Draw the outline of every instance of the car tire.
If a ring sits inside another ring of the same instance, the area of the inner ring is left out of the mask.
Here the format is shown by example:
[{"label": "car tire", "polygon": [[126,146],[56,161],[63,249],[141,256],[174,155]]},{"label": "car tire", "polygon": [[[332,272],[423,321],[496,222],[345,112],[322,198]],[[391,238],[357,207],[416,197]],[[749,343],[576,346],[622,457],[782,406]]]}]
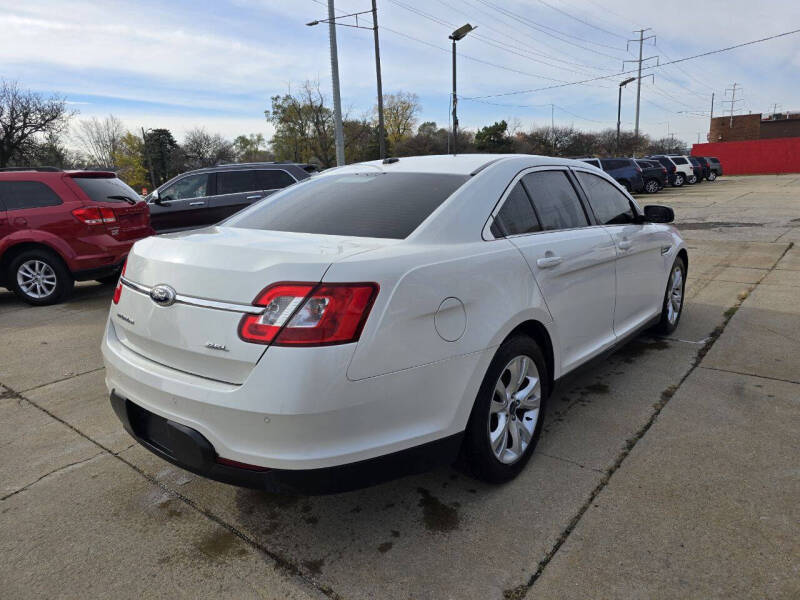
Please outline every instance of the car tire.
[{"label": "car tire", "polygon": [[[462,455],[467,467],[476,478],[493,483],[503,483],[516,477],[526,465],[538,441],[543,423],[549,384],[545,360],[537,343],[528,336],[516,335],[506,340],[498,349],[481,384],[468,424],[462,449]],[[519,380],[513,381],[516,372]]]},{"label": "car tire", "polygon": [[676,329],[680,319],[685,301],[686,267],[684,260],[679,256],[674,262],[668,278],[659,322],[656,326],[656,331],[664,335],[671,334]]},{"label": "car tire", "polygon": [[45,249],[33,249],[21,253],[10,262],[7,276],[7,280],[13,292],[22,300],[32,305],[41,306],[54,304],[65,300],[73,290],[74,280],[61,258],[53,252]]},{"label": "car tire", "polygon": [[651,194],[658,192],[660,190],[660,186],[657,180],[653,179],[650,179],[645,183],[644,190],[646,193]]},{"label": "car tire", "polygon": [[673,181],[673,185],[676,187],[680,187],[684,184],[685,180],[685,176],[681,173],[676,173],[676,174]]},{"label": "car tire", "polygon": [[711,171],[708,176],[707,179],[709,182],[713,182],[717,178],[717,174],[713,171]]}]

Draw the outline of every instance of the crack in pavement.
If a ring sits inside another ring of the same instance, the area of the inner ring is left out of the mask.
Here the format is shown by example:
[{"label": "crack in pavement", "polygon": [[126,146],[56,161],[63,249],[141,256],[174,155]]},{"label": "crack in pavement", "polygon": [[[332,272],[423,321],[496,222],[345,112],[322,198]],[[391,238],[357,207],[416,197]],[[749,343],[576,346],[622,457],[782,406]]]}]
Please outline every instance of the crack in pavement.
[{"label": "crack in pavement", "polygon": [[103,366],[73,374],[68,376],[37,385],[14,393],[22,394],[38,390],[47,386],[63,382],[81,376],[104,370]]},{"label": "crack in pavement", "polygon": [[756,374],[721,368],[708,366],[701,366],[702,369],[710,370],[740,375],[748,377],[754,377],[756,378],[793,384],[800,384],[800,380],[792,380]]},{"label": "crack in pavement", "polygon": [[595,472],[603,474],[603,470],[592,467],[589,467],[578,462],[570,459],[554,455],[547,454],[540,451],[535,454],[558,460],[572,464],[581,468],[582,470],[587,468]]},{"label": "crack in pavement", "polygon": [[39,477],[35,480],[10,493],[0,498],[0,501],[4,501],[20,493],[29,489],[36,484],[51,475],[92,460],[104,454],[104,452],[100,452],[85,459],[79,460],[59,467]]},{"label": "crack in pavement", "polygon": [[606,471],[603,477],[558,537],[551,548],[539,563],[536,570],[525,584],[503,591],[504,600],[521,600],[541,576],[547,566],[567,540],[585,514],[608,483],[638,442],[647,433],[669,401],[694,371],[722,333],[729,322],[742,304],[767,275],[775,269],[777,265],[795,244],[789,243],[774,263],[756,283],[749,287],[746,294],[740,296],[734,306],[723,313],[723,321],[714,331],[703,346],[698,351],[692,364],[676,385],[670,386],[662,392],[660,400],[654,404],[654,411],[644,425],[630,438],[611,466]]},{"label": "crack in pavement", "polygon": [[[308,575],[303,572],[296,562],[270,549],[249,535],[225,521],[220,517],[183,494],[170,488],[119,454],[125,450],[117,453],[83,432],[65,420],[1,382],[0,383],[9,392],[8,396],[17,398],[20,402],[25,402],[36,408],[70,429],[102,450],[103,451],[88,459],[82,460],[54,471],[58,471],[92,459],[103,454],[107,454],[128,466],[153,485],[159,488],[171,497],[179,500],[200,514],[229,532],[250,546],[271,559],[276,567],[287,576],[296,579],[299,586],[305,591],[312,590],[334,600],[342,600],[342,597],[331,588],[314,580]],[[46,475],[25,486],[27,488],[47,476]],[[4,500],[23,490],[21,489],[1,499]],[[138,445],[134,443],[131,447]]]}]

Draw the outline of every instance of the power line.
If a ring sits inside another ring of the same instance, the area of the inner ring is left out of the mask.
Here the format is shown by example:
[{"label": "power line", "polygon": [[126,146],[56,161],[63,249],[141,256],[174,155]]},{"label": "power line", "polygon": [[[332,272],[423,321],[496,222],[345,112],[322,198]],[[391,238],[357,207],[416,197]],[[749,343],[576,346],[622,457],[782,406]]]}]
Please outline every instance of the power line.
[{"label": "power line", "polygon": [[600,31],[601,31],[615,37],[625,40],[626,37],[613,32],[593,24],[585,20],[575,16],[565,11],[542,0],[538,0],[538,2],[576,21]]},{"label": "power line", "polygon": [[[582,74],[589,74],[586,70],[577,71],[573,69],[566,69],[562,66],[549,63],[538,58],[534,58],[529,55],[525,49],[516,48],[504,42],[475,32],[472,36],[485,44],[501,50],[540,64],[564,71]],[[406,10],[440,25],[450,28],[457,27],[452,23],[409,5],[398,0],[389,0],[389,2]],[[566,80],[554,78],[542,77],[554,81],[564,82]]]},{"label": "power line", "polygon": [[[715,50],[709,51],[691,56],[647,67],[647,69],[652,69],[685,62],[691,60],[736,49],[747,46],[795,34],[800,33],[800,29],[794,30],[758,39]],[[538,92],[563,87],[587,83],[595,81],[618,77],[625,74],[636,72],[636,68],[632,70],[624,71],[611,75],[598,76],[593,78],[557,85],[533,89],[499,93],[473,97],[472,99],[477,99],[498,97]]]},{"label": "power line", "polygon": [[551,32],[559,33],[559,35],[576,39],[598,46],[624,52],[624,49],[619,48],[602,44],[581,38],[539,23],[519,14],[498,6],[486,0],[476,0],[486,6],[518,21],[522,24],[562,42],[567,43],[593,53],[598,54],[614,59],[619,59],[619,57],[607,54],[560,37]]}]

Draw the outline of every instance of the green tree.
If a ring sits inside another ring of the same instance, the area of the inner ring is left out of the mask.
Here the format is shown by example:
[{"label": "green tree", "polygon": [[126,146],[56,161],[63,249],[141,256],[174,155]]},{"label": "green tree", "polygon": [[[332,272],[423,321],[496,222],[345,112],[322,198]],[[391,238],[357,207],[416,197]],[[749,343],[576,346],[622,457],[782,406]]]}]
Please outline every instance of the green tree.
[{"label": "green tree", "polygon": [[145,159],[150,161],[154,175],[156,185],[160,185],[183,170],[183,155],[171,132],[167,129],[159,128],[147,131],[145,135]]},{"label": "green tree", "polygon": [[274,156],[269,150],[263,134],[259,133],[257,134],[251,133],[246,135],[240,135],[234,139],[233,146],[237,161],[242,162],[261,162],[274,160]]},{"label": "green tree", "polygon": [[[390,148],[395,148],[398,143],[412,135],[418,121],[418,117],[421,107],[418,96],[413,93],[399,91],[393,94],[387,94],[383,96],[384,112],[384,117],[386,136]],[[373,124],[377,124],[377,106],[373,110],[375,115]]]},{"label": "green tree", "polygon": [[149,175],[145,164],[144,153],[144,142],[140,137],[130,132],[126,132],[119,141],[117,148],[113,156],[114,165],[116,166],[118,176],[129,185],[136,190],[150,187],[149,180]]},{"label": "green tree", "polygon": [[508,134],[508,126],[506,121],[502,120],[491,125],[479,129],[475,135],[475,147],[479,152],[500,153],[508,153],[514,151],[514,141]]}]

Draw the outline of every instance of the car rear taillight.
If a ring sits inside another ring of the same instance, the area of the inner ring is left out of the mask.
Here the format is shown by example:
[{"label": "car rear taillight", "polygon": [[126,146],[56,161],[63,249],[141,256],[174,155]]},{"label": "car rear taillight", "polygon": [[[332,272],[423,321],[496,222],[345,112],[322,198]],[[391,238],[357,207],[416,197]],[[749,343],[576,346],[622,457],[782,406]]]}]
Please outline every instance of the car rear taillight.
[{"label": "car rear taillight", "polygon": [[283,346],[317,346],[350,343],[358,340],[379,289],[377,283],[278,283],[265,288],[254,301],[253,305],[266,307],[262,315],[245,315],[239,323],[239,337],[245,342]]},{"label": "car rear taillight", "polygon": [[118,304],[121,297],[122,289],[123,285],[121,280],[125,273],[126,268],[127,264],[127,257],[124,263],[120,274],[120,278],[115,289],[112,300],[114,305]]},{"label": "car rear taillight", "polygon": [[72,213],[79,221],[86,225],[96,225],[105,224],[109,225],[117,222],[116,214],[112,208],[100,207],[86,207],[73,210]]}]

